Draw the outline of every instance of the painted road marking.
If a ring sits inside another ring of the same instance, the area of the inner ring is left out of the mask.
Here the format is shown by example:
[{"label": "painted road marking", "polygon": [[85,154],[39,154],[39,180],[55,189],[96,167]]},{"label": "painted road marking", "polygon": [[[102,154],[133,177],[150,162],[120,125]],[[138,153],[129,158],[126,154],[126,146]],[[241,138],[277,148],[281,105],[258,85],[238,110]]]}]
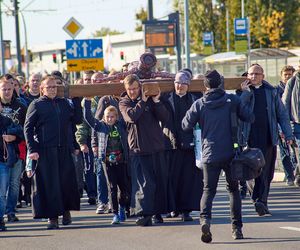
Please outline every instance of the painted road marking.
[{"label": "painted road marking", "polygon": [[279,227],[282,229],[290,230],[295,231],[299,231],[300,233],[300,228],[294,227]]}]

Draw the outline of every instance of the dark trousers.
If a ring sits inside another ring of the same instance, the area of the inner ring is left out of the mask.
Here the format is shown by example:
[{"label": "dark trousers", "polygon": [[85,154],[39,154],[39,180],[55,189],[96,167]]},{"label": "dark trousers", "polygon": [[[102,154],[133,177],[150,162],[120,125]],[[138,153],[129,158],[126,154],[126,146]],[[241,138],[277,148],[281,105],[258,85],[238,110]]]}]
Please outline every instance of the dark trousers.
[{"label": "dark trousers", "polygon": [[270,185],[274,175],[276,156],[276,146],[269,146],[263,151],[265,159],[266,164],[263,168],[261,175],[254,180],[248,181],[247,182],[248,188],[253,202],[261,202],[265,204],[266,207],[270,188]]},{"label": "dark trousers", "polygon": [[290,180],[294,181],[295,180],[294,173],[294,168],[291,157],[289,151],[288,145],[280,139],[279,140],[279,146],[281,159],[284,171],[287,179]]},{"label": "dark trousers", "polygon": [[94,158],[93,153],[91,150],[87,153],[83,153],[83,158],[84,164],[85,170],[84,168],[85,177],[85,181],[87,194],[89,198],[96,198],[97,196],[97,188],[96,175],[94,169]]},{"label": "dark trousers", "polygon": [[[128,184],[127,186],[126,180],[127,182],[126,169],[126,165],[122,163],[118,164],[112,164],[107,162],[106,165],[106,171],[110,189],[110,193],[112,204],[113,213],[118,215],[118,210],[119,210],[118,206],[120,203],[120,206],[125,208],[126,205],[129,198],[129,193],[127,189]],[[120,191],[120,198],[118,202],[118,199],[118,187]]]},{"label": "dark trousers", "polygon": [[228,161],[222,163],[215,163],[203,164],[203,169],[204,185],[203,194],[201,200],[200,209],[200,222],[204,221],[211,220],[211,213],[213,200],[216,194],[217,187],[221,170],[223,169],[225,173],[226,177],[226,184],[227,182],[226,188],[229,193],[230,201],[231,220],[233,228],[242,228],[241,204],[241,200],[239,192],[238,181],[234,181],[231,179],[231,175]]}]

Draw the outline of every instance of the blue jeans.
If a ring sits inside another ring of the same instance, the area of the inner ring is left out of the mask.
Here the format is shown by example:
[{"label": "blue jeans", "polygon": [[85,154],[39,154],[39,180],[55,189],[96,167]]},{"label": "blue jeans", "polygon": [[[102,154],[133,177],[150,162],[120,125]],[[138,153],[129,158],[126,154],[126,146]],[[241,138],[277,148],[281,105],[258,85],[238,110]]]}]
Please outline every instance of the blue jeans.
[{"label": "blue jeans", "polygon": [[107,204],[108,202],[108,191],[107,182],[104,170],[104,168],[101,161],[97,158],[95,158],[95,164],[97,180],[98,199],[98,202],[103,204]]},{"label": "blue jeans", "polygon": [[17,204],[19,193],[20,182],[20,178],[22,173],[22,160],[19,159],[15,164],[13,168],[9,168],[9,180],[7,197],[6,212],[6,214],[15,214],[15,209]]},{"label": "blue jeans", "polygon": [[7,197],[7,192],[9,180],[9,169],[4,163],[0,163],[0,219],[2,219],[5,213]]}]

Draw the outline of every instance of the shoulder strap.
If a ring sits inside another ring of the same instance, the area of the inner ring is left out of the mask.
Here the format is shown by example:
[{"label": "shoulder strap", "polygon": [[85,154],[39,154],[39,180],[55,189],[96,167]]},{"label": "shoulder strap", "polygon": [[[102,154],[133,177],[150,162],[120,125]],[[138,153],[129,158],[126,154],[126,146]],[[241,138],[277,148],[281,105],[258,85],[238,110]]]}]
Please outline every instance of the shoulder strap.
[{"label": "shoulder strap", "polygon": [[231,116],[231,133],[233,144],[234,149],[238,150],[238,140],[237,136],[238,132],[238,120],[236,112],[236,107],[233,100],[229,94],[228,96],[231,101],[231,105],[230,109],[231,113],[230,118]]}]

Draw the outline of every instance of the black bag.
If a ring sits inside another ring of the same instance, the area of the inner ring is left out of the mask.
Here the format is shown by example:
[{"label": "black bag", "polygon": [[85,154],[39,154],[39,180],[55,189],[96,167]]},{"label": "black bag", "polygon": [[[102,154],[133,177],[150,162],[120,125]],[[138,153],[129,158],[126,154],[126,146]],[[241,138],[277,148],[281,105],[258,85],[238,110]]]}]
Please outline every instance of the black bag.
[{"label": "black bag", "polygon": [[262,151],[258,148],[251,148],[247,146],[242,148],[238,146],[237,134],[238,128],[238,124],[236,112],[233,102],[231,105],[231,126],[232,138],[234,145],[235,155],[230,164],[231,178],[234,180],[245,181],[257,178],[260,175],[265,164],[265,160]]},{"label": "black bag", "polygon": [[248,147],[243,150],[239,152],[237,152],[230,165],[231,169],[231,175],[233,180],[236,180],[245,181],[257,178],[260,175],[265,164],[265,161],[264,156],[260,149],[256,148],[250,148]]}]

